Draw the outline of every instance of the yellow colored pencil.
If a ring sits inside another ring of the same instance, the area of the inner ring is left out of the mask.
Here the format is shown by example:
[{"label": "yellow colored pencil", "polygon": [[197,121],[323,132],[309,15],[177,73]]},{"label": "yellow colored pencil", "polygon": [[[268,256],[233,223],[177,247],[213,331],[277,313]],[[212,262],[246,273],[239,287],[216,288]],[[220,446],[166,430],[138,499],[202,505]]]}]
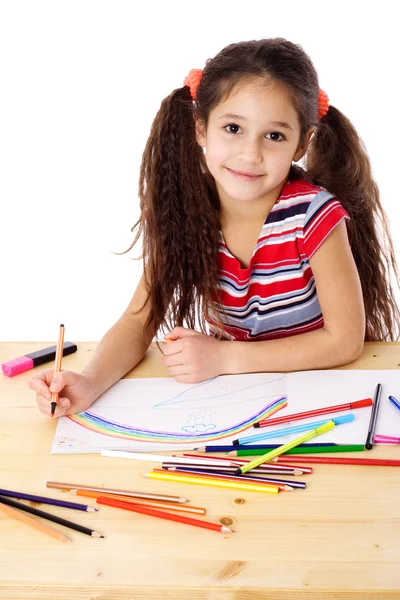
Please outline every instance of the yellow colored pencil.
[{"label": "yellow colored pencil", "polygon": [[330,419],[327,423],[304,434],[295,439],[268,452],[262,456],[240,467],[235,473],[235,475],[241,475],[257,467],[263,463],[271,460],[293,448],[317,436],[334,428],[336,423]]},{"label": "yellow colored pencil", "polygon": [[210,478],[210,479],[201,477],[197,478],[174,474],[168,472],[164,473],[154,472],[150,472],[142,475],[152,479],[171,481],[183,483],[187,483],[207,486],[229,488],[238,490],[242,490],[275,494],[279,493],[279,486],[268,486],[263,484],[259,485],[236,482],[224,481]]}]

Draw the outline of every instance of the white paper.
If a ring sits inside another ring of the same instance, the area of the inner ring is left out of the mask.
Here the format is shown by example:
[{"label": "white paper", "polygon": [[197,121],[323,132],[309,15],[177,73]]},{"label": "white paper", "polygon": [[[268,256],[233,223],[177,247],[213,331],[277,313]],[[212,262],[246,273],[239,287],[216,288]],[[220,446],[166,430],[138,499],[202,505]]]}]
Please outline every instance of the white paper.
[{"label": "white paper", "polygon": [[[74,417],[61,417],[58,422],[51,453],[82,453],[99,452],[103,449],[115,449],[142,452],[190,449],[207,445],[230,445],[233,440],[305,423],[330,419],[350,411],[338,412],[261,429],[254,428],[247,423],[273,401],[286,396],[289,404],[270,418],[350,402],[369,397],[374,398],[376,383],[381,383],[383,387],[375,434],[400,437],[400,412],[387,400],[390,394],[400,399],[400,372],[395,370],[370,371],[362,370],[318,370],[285,374],[267,373],[222,376],[197,384],[178,383],[173,378],[123,379],[101,396],[82,417],[82,424],[74,421]],[[340,425],[311,441],[347,444],[365,444],[371,412],[371,407],[352,410],[356,418],[353,422]],[[256,443],[284,443],[302,435],[298,433],[251,442]],[[91,429],[97,417],[109,428],[109,433],[98,433]],[[234,435],[225,435],[231,430],[235,431]],[[118,433],[118,423],[123,429]],[[168,440],[159,441],[159,436]]]}]

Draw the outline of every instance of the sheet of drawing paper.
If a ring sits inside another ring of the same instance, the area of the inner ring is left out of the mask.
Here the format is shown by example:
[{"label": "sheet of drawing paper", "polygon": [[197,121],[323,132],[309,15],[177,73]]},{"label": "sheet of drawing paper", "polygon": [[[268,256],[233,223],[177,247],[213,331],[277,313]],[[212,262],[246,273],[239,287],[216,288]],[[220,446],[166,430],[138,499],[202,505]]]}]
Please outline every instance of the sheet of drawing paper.
[{"label": "sheet of drawing paper", "polygon": [[177,382],[172,378],[123,379],[118,382],[106,392],[84,413],[59,418],[51,453],[77,453],[98,452],[103,449],[117,449],[142,451],[191,449],[199,446],[221,444],[229,444],[240,436],[254,432],[253,424],[269,414],[271,403],[286,399],[286,378],[284,374],[261,374],[227,375],[196,384],[186,384]]},{"label": "sheet of drawing paper", "polygon": [[[389,394],[400,398],[400,370],[321,370],[290,373],[287,377],[287,383],[288,405],[279,412],[279,416],[301,412],[305,410],[346,403],[370,397],[374,400],[375,388],[378,383],[382,383],[382,391],[376,427],[376,434],[400,437],[400,411],[393,406],[388,399]],[[332,430],[310,441],[333,442],[343,444],[365,444],[369,425],[372,406],[358,409],[323,415],[268,428],[274,430],[305,423],[331,418],[352,412],[356,419],[352,422],[339,425]],[[302,434],[296,434],[279,438],[284,443]],[[255,433],[261,430],[253,429]],[[372,456],[368,451],[368,457]]]}]

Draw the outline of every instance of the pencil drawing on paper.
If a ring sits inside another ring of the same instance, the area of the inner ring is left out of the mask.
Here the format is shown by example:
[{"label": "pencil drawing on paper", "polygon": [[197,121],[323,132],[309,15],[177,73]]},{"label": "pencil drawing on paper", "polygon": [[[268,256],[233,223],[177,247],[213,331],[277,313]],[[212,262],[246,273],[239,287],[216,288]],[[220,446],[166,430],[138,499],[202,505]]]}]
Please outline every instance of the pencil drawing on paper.
[{"label": "pencil drawing on paper", "polygon": [[[87,411],[73,415],[69,415],[66,419],[83,431],[91,432],[104,436],[137,442],[167,443],[180,444],[188,442],[210,442],[237,436],[241,432],[253,426],[255,422],[266,418],[283,407],[286,403],[284,375],[253,374],[245,376],[222,376],[194,385],[182,384],[167,379],[168,385],[160,386],[160,380],[124,380],[119,382]],[[106,396],[111,394],[113,398]]]}]

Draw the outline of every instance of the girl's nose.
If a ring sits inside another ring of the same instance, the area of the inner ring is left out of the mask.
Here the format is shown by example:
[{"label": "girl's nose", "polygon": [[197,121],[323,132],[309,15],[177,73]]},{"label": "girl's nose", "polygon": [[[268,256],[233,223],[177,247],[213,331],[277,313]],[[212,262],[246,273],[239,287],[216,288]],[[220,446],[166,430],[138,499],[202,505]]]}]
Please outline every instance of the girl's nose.
[{"label": "girl's nose", "polygon": [[262,153],[260,145],[256,140],[247,140],[242,142],[241,146],[239,148],[237,156],[238,160],[244,163],[255,164],[259,164],[262,160]]}]

